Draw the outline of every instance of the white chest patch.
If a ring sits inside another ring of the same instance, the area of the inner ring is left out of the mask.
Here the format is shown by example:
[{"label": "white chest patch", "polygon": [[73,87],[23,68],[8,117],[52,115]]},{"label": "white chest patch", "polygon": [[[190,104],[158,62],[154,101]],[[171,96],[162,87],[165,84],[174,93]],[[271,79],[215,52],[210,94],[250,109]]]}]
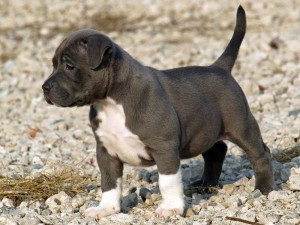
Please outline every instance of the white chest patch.
[{"label": "white chest patch", "polygon": [[137,166],[141,164],[141,158],[148,160],[151,160],[151,158],[146,151],[145,146],[142,142],[137,135],[133,134],[125,125],[126,118],[123,107],[122,105],[118,104],[111,98],[107,98],[107,99],[99,101],[93,105],[97,111],[97,117],[100,121],[98,129],[95,132],[101,141],[108,152],[111,156],[118,157],[122,162],[127,163],[131,165]]}]

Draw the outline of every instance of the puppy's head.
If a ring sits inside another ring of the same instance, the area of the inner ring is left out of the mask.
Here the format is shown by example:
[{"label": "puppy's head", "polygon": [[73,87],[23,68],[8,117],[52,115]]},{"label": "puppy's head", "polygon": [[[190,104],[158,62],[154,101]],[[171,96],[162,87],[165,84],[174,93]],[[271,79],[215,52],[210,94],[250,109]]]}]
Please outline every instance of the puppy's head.
[{"label": "puppy's head", "polygon": [[99,99],[103,98],[107,92],[109,81],[109,73],[107,69],[110,63],[111,56],[113,49],[113,42],[105,35],[97,31],[89,29],[84,29],[72,33],[66,38],[63,41],[56,50],[55,54],[52,60],[53,64],[53,72],[45,82],[42,87],[45,99],[48,103],[63,107],[80,106],[91,104],[96,98]]}]

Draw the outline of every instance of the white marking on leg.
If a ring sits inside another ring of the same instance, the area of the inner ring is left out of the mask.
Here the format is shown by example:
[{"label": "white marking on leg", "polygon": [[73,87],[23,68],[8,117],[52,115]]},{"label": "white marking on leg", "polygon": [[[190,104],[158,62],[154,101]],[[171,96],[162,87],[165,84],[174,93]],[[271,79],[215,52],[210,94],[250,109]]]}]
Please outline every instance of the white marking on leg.
[{"label": "white marking on leg", "polygon": [[160,217],[165,217],[176,214],[181,215],[183,214],[184,208],[183,187],[180,167],[176,174],[171,175],[167,175],[159,174],[159,186],[161,194],[163,199],[162,202],[157,209],[156,212]]},{"label": "white marking on leg", "polygon": [[117,181],[117,187],[109,191],[103,192],[102,197],[100,204],[96,207],[91,207],[85,210],[85,216],[88,217],[92,217],[96,219],[100,219],[107,216],[121,212],[120,211],[120,202],[122,191],[122,178],[118,178]]}]

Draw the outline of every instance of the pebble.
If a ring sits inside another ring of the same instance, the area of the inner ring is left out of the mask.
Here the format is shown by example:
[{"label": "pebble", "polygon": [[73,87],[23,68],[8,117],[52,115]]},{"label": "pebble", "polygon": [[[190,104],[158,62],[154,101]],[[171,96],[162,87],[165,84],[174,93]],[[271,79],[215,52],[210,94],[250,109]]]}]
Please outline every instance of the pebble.
[{"label": "pebble", "polygon": [[257,189],[255,190],[250,194],[252,198],[257,198],[261,196],[262,196],[262,194],[260,190]]},{"label": "pebble", "polygon": [[14,208],[14,202],[10,199],[5,197],[2,199],[2,203],[4,207],[5,206],[9,208]]},{"label": "pebble", "polygon": [[100,187],[101,186],[94,184],[90,184],[92,185],[89,185],[85,187],[88,192],[96,189]]},{"label": "pebble", "polygon": [[14,220],[16,219],[11,219],[4,216],[1,216],[0,214],[0,225],[18,225],[18,223]]},{"label": "pebble", "polygon": [[300,191],[300,168],[291,168],[291,174],[289,178],[288,183],[290,190],[299,191]]},{"label": "pebble", "polygon": [[194,210],[192,208],[188,208],[186,212],[185,216],[189,218],[190,217],[194,216],[195,214]]},{"label": "pebble", "polygon": [[144,169],[142,170],[141,170],[139,174],[139,178],[147,182],[150,182],[151,181],[150,176],[151,178],[151,174],[148,170]]},{"label": "pebble", "polygon": [[151,197],[151,191],[149,189],[145,188],[141,188],[139,192],[139,195],[142,199],[144,202],[146,199],[150,199]]},{"label": "pebble", "polygon": [[281,201],[289,202],[294,199],[295,195],[295,194],[290,191],[286,190],[280,190],[278,191],[273,191],[268,194],[268,199],[272,201],[283,200]]},{"label": "pebble", "polygon": [[70,196],[69,196],[63,191],[59,192],[59,193],[48,198],[45,203],[49,208],[49,209],[52,213],[65,212],[73,212],[72,204],[72,200]]},{"label": "pebble", "polygon": [[227,185],[223,185],[223,190],[224,190],[229,194],[231,194],[237,190],[237,189],[236,185],[232,184],[225,184]]},{"label": "pebble", "polygon": [[17,216],[24,217],[25,215],[26,214],[22,211],[21,210],[9,209],[10,210],[6,210],[1,213],[14,216]]},{"label": "pebble", "polygon": [[25,217],[20,220],[19,224],[22,225],[37,225],[41,224],[42,221],[37,217],[32,217],[32,216],[27,214]]},{"label": "pebble", "polygon": [[153,171],[151,172],[150,181],[151,183],[156,182],[158,182],[159,176],[157,171]]},{"label": "pebble", "polygon": [[240,187],[238,186],[243,186],[247,185],[247,184],[249,180],[247,177],[242,177],[242,178],[235,182],[234,183],[235,186]]},{"label": "pebble", "polygon": [[138,195],[135,193],[131,193],[127,195],[128,196],[123,197],[121,205],[122,209],[123,212],[127,212],[131,210],[133,207],[137,206],[138,202]]}]

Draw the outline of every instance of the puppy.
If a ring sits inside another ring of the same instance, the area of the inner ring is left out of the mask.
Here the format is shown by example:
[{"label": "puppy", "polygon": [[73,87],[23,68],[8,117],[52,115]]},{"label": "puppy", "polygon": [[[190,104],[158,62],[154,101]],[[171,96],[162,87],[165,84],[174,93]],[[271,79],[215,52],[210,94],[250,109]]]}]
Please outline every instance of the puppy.
[{"label": "puppy", "polygon": [[241,5],[237,11],[236,25],[233,36],[222,55],[210,66],[196,66],[184,67],[166,70],[160,70],[142,65],[104,34],[90,29],[79,30],[66,37],[57,49],[53,58],[53,72],[42,86],[45,99],[49,104],[54,104],[61,107],[69,107],[90,105],[90,121],[97,144],[97,159],[101,174],[102,199],[99,206],[86,209],[86,215],[97,219],[120,212],[120,200],[121,196],[123,164],[126,163],[135,166],[148,166],[156,164],[159,172],[159,186],[163,201],[156,210],[157,216],[164,217],[174,214],[182,215],[184,210],[183,190],[180,167],[180,159],[190,158],[202,154],[205,162],[205,169],[201,179],[193,185],[217,185],[227,149],[226,144],[221,140],[228,140],[236,144],[246,152],[253,167],[256,180],[255,188],[265,194],[274,189],[274,182],[269,149],[264,143],[257,123],[250,111],[245,95],[231,74],[241,44],[245,34],[246,26],[246,15]]}]

